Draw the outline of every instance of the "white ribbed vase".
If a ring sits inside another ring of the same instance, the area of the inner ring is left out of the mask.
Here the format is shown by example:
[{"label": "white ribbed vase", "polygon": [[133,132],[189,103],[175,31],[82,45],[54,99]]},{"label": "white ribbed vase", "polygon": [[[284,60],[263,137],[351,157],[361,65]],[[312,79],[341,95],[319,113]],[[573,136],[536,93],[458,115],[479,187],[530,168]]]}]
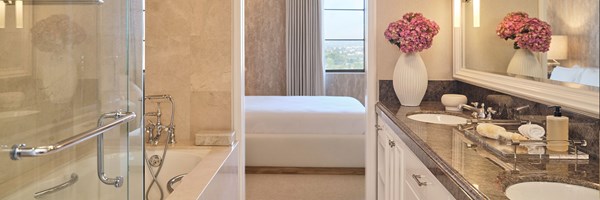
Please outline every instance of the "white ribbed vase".
[{"label": "white ribbed vase", "polygon": [[545,78],[544,73],[542,69],[542,66],[538,60],[535,56],[530,50],[522,49],[518,49],[515,53],[510,62],[507,69],[507,73],[512,75],[533,77],[538,78]]},{"label": "white ribbed vase", "polygon": [[393,76],[393,82],[394,90],[402,106],[419,106],[425,94],[427,88],[428,82],[427,70],[423,61],[419,53],[401,53],[396,64]]}]

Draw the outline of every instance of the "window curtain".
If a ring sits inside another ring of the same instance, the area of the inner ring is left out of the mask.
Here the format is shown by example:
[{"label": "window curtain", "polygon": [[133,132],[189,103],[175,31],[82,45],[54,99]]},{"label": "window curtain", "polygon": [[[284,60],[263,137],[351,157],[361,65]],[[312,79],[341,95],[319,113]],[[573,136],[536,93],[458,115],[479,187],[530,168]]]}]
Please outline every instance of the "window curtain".
[{"label": "window curtain", "polygon": [[286,61],[287,96],[320,96],[325,95],[324,80],[324,72],[322,58],[321,9],[321,0],[286,0],[286,44],[287,56]]}]

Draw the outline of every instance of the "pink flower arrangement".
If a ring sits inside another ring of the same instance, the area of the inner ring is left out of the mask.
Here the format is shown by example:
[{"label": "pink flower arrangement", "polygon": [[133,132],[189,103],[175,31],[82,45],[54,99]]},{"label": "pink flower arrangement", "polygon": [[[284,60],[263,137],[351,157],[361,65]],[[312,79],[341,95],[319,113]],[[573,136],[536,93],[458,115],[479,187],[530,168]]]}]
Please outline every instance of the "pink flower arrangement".
[{"label": "pink flower arrangement", "polygon": [[421,52],[422,50],[430,48],[432,44],[434,36],[438,35],[439,29],[438,24],[433,21],[426,18],[420,13],[406,13],[401,20],[390,23],[384,34],[386,39],[391,43],[399,47],[402,52],[406,53]]},{"label": "pink flower arrangement", "polygon": [[536,18],[529,18],[528,14],[523,12],[513,12],[508,14],[498,26],[496,32],[498,36],[506,40],[511,39],[515,40],[514,47],[516,50],[521,48],[530,50],[536,52],[548,52],[551,41],[551,34],[552,36],[551,26],[547,23]]}]

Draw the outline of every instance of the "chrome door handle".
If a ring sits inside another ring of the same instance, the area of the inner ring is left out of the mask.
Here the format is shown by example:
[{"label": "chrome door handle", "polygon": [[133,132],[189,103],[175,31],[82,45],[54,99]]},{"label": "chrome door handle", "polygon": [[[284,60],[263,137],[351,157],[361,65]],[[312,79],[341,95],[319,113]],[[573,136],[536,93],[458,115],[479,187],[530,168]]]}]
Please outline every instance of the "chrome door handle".
[{"label": "chrome door handle", "polygon": [[[104,143],[103,132],[97,136],[97,176],[101,182],[107,185],[113,185],[118,188],[122,186],[124,181],[124,176],[117,176],[114,178],[108,178],[105,173],[104,166]],[[105,113],[98,119],[97,126],[100,127],[102,126],[105,119],[111,118],[117,120],[127,115],[123,112],[117,111],[118,112]]]},{"label": "chrome door handle", "polygon": [[413,179],[417,182],[418,186],[426,186],[429,184],[425,181],[423,181],[419,180],[422,178],[422,175],[412,174]]},{"label": "chrome door handle", "polygon": [[23,157],[37,157],[46,155],[56,153],[74,146],[106,132],[117,126],[130,121],[136,117],[136,114],[132,112],[123,112],[121,117],[112,122],[102,126],[97,127],[74,136],[68,138],[51,145],[34,147],[27,147],[26,144],[16,144],[12,146],[12,150],[9,152],[11,160],[19,160]]}]

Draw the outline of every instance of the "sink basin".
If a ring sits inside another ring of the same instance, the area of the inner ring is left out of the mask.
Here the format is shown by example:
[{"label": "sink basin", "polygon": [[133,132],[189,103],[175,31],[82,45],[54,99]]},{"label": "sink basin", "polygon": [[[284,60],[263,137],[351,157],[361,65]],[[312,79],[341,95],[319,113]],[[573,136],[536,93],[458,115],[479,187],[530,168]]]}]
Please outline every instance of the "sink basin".
[{"label": "sink basin", "polygon": [[508,198],[512,200],[525,200],[538,199],[551,200],[574,199],[584,199],[589,200],[596,199],[600,199],[600,191],[586,187],[562,183],[550,182],[523,182],[525,183],[520,183],[509,186],[506,190],[505,193]]},{"label": "sink basin", "polygon": [[423,122],[438,124],[451,125],[466,124],[467,122],[467,118],[465,118],[457,116],[445,114],[413,114],[413,115],[406,116],[410,119],[418,121]]}]

